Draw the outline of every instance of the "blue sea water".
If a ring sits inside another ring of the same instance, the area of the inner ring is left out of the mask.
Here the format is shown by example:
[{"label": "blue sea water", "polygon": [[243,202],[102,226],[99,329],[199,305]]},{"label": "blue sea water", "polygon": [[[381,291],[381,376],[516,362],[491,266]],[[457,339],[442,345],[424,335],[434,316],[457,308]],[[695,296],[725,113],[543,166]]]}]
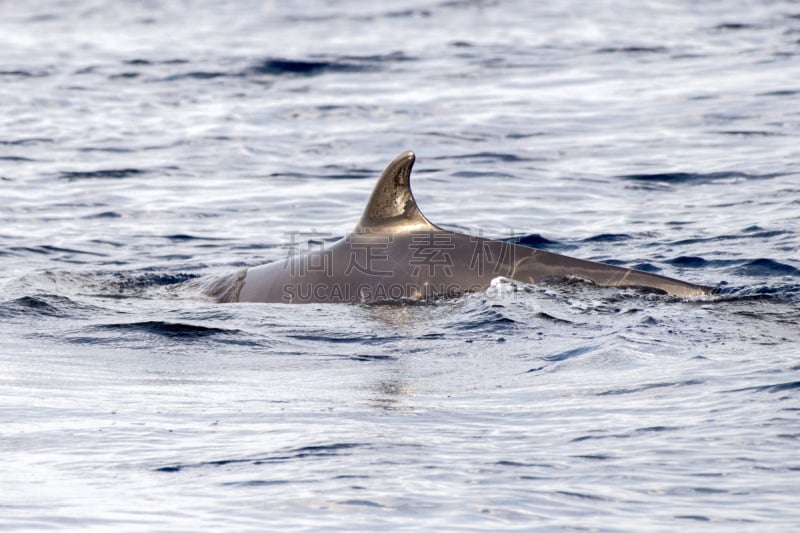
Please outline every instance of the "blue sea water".
[{"label": "blue sea water", "polygon": [[[787,0],[685,2],[359,1],[260,2],[54,0],[0,3],[0,513],[0,528],[123,531],[403,530],[796,531],[800,474],[800,4]],[[283,258],[295,234],[334,239],[353,229],[379,172],[395,155],[415,150],[414,194],[428,218],[446,227],[496,238],[514,237],[558,253],[653,271],[721,289],[719,296],[692,301],[569,283],[525,287],[501,282],[484,293],[421,305],[328,305],[216,304],[184,283]]]}]

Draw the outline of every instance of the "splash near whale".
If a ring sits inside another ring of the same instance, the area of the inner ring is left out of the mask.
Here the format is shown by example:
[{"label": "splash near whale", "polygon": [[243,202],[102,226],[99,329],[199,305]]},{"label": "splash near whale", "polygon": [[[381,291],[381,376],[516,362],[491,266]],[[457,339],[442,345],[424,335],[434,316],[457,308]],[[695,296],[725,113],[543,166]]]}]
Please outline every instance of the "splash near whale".
[{"label": "splash near whale", "polygon": [[635,287],[680,297],[697,297],[712,293],[709,288],[654,274],[565,256],[508,242],[452,232],[441,228],[429,221],[418,208],[410,187],[410,177],[415,158],[413,152],[403,152],[389,164],[380,177],[362,215],[353,232],[331,245],[242,271],[217,281],[209,292],[223,302],[307,303],[370,303],[390,301],[435,299],[486,290],[495,278],[508,278],[519,282],[533,284],[551,280],[580,279],[605,287]]}]

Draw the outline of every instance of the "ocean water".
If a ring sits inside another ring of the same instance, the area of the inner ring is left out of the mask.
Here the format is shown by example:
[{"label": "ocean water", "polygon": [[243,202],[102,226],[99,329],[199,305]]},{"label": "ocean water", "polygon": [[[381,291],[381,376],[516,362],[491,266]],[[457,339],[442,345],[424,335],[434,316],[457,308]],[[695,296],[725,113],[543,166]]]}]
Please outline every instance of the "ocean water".
[{"label": "ocean water", "polygon": [[[0,529],[129,531],[400,530],[795,531],[800,525],[800,225],[800,3],[788,0],[687,2],[359,1],[262,2],[53,0],[0,3],[0,490]],[[216,304],[192,288],[194,281],[284,258],[293,243],[342,237],[355,225],[377,177],[392,157],[409,148],[418,154],[413,183],[418,203],[429,219],[448,228],[495,238],[514,238],[558,253],[652,271],[721,289],[717,296],[692,301],[568,282],[526,286],[499,282],[484,293],[417,305],[332,305]]]}]

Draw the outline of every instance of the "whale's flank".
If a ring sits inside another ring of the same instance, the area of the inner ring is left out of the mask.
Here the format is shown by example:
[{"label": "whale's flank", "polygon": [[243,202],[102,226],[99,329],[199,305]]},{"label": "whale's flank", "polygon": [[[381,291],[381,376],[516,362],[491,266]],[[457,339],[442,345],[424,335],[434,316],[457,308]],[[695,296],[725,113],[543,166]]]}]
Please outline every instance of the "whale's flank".
[{"label": "whale's flank", "polygon": [[510,243],[447,231],[431,223],[418,208],[410,186],[411,171],[415,160],[413,152],[403,152],[389,164],[380,177],[354,231],[332,245],[250,269],[216,285],[215,292],[220,301],[295,303],[367,303],[390,300],[438,298],[485,290],[495,277],[504,277],[527,283],[570,278],[579,278],[601,286],[622,287],[638,287],[680,297],[697,297],[711,292],[708,288],[659,275],[570,257]]}]

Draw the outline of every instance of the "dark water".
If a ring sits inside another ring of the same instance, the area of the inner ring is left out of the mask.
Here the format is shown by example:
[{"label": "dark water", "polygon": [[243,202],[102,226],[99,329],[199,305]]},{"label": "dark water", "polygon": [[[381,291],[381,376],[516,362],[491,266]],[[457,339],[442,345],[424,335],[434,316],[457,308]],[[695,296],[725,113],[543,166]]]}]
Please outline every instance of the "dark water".
[{"label": "dark water", "polygon": [[[182,530],[461,529],[575,530],[793,530],[800,521],[796,496],[800,478],[800,256],[800,5],[795,2],[333,2],[271,3],[56,1],[0,4],[0,448],[0,526],[10,529]],[[353,228],[379,172],[399,151],[416,151],[415,194],[429,219],[457,230],[523,242],[573,256],[634,267],[722,288],[718,296],[695,302],[571,283],[524,287],[500,282],[485,293],[424,305],[338,306],[218,305],[182,283],[282,258],[295,235],[334,240]]]}]

